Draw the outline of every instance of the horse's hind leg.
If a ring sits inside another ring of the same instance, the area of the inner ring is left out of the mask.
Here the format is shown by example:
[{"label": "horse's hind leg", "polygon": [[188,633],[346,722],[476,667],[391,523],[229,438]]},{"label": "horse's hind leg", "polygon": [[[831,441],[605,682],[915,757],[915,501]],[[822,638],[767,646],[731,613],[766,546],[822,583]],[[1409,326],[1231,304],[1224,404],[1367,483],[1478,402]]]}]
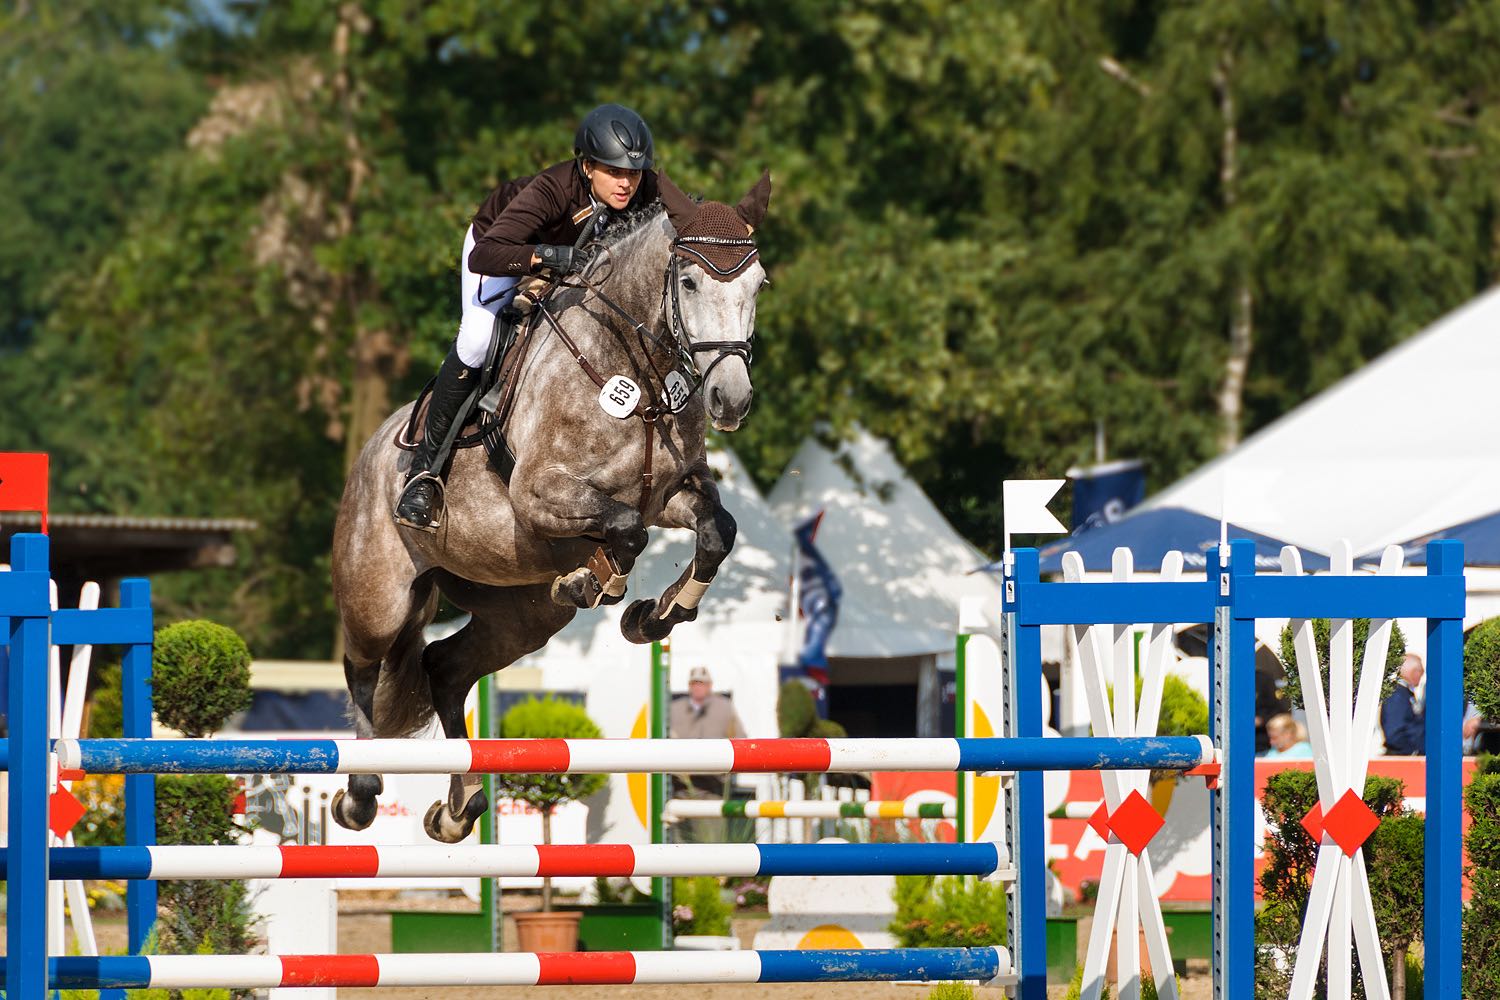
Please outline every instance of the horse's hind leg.
[{"label": "horse's hind leg", "polygon": [[[371,593],[371,604],[387,616],[356,619],[345,606],[345,634],[349,649],[345,657],[345,677],[350,696],[352,721],[358,737],[406,737],[426,725],[431,713],[427,677],[422,668],[423,644],[422,630],[435,614],[438,594],[431,577],[418,577],[398,597]],[[377,812],[377,797],[383,790],[383,779],[377,774],[351,774],[346,789],[337,792],[329,807],[335,822],[350,830],[363,830],[373,822]],[[357,633],[351,629],[351,622],[358,620],[363,628]],[[384,608],[398,609],[386,615]]]},{"label": "horse's hind leg", "polygon": [[[339,825],[351,830],[363,830],[370,826],[377,813],[377,797],[383,790],[383,778],[378,775],[355,774],[349,777],[347,792],[342,788],[336,792],[330,805],[330,813]],[[346,656],[344,660],[344,669],[351,702],[351,717],[359,738],[370,738],[373,734],[374,696],[378,684],[379,664],[362,668],[358,667]]]},{"label": "horse's hind leg", "polygon": [[[431,683],[434,708],[448,738],[468,739],[464,708],[466,696],[479,678],[504,668],[520,657],[540,648],[575,615],[575,609],[558,607],[550,600],[550,584],[505,588],[489,588],[451,578],[444,580],[443,590],[452,602],[472,615],[470,622],[460,631],[427,647],[424,661]],[[483,790],[481,776],[474,774],[452,774],[447,800],[433,803],[424,820],[424,829],[433,840],[454,844],[466,838],[490,804]]]},{"label": "horse's hind leg", "polygon": [[722,505],[717,486],[705,465],[691,472],[684,481],[682,489],[672,496],[659,522],[661,526],[692,528],[696,534],[696,547],[693,560],[679,578],[657,599],[643,599],[629,605],[622,616],[621,631],[625,638],[634,643],[650,643],[665,638],[676,624],[695,620],[699,602],[734,545],[737,529],[735,520]]}]

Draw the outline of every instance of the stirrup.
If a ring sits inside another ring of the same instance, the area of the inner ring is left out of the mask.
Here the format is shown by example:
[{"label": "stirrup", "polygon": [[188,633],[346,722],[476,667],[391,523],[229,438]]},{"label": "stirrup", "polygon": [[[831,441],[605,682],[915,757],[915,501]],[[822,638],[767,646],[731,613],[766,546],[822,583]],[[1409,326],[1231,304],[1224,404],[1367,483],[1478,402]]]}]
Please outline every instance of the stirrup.
[{"label": "stirrup", "polygon": [[[430,533],[436,533],[442,522],[442,518],[445,508],[445,484],[442,478],[431,471],[423,471],[410,477],[403,486],[401,493],[398,497],[393,517],[397,524],[403,526]],[[435,484],[436,492],[430,510],[430,520],[425,524],[420,524],[402,516],[400,512],[402,502],[414,485],[425,480],[430,480]]]}]

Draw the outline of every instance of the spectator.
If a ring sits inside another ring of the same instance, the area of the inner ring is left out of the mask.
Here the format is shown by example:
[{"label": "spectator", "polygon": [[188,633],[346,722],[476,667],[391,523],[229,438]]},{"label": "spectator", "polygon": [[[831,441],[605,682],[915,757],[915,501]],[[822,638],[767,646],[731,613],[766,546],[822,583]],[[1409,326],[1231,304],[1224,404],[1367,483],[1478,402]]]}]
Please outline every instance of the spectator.
[{"label": "spectator", "polygon": [[[706,666],[699,665],[692,668],[689,674],[688,696],[675,698],[669,707],[669,737],[679,739],[708,739],[743,738],[746,734],[730,698],[714,693],[711,673]],[[728,775],[709,774],[673,775],[673,792],[676,797],[703,799],[721,799],[725,797]],[[700,820],[678,823],[678,841],[683,842],[724,842],[727,829],[723,820]]]},{"label": "spectator", "polygon": [[1483,720],[1477,708],[1472,702],[1468,701],[1462,725],[1463,751],[1465,755],[1472,755],[1478,752],[1479,735]]},{"label": "spectator", "polygon": [[1267,723],[1266,730],[1272,747],[1262,756],[1266,759],[1312,759],[1313,755],[1311,746],[1304,734],[1301,725],[1289,714],[1283,713],[1272,717]]},{"label": "spectator", "polygon": [[1381,723],[1388,755],[1419,755],[1425,753],[1425,717],[1416,706],[1416,690],[1420,684],[1424,673],[1423,659],[1415,653],[1407,653],[1399,669],[1399,679],[1395,690],[1383,703],[1381,711]]}]

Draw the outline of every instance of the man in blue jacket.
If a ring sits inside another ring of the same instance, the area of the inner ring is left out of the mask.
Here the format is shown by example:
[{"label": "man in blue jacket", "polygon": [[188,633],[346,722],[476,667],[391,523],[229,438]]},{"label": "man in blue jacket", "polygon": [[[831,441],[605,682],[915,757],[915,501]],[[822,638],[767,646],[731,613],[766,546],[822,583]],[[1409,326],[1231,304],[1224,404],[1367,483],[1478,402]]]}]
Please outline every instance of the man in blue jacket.
[{"label": "man in blue jacket", "polygon": [[1422,657],[1409,652],[1403,660],[1399,672],[1399,679],[1395,690],[1382,704],[1381,721],[1387,755],[1420,755],[1425,753],[1425,717],[1415,706],[1415,692],[1421,681],[1424,671]]}]

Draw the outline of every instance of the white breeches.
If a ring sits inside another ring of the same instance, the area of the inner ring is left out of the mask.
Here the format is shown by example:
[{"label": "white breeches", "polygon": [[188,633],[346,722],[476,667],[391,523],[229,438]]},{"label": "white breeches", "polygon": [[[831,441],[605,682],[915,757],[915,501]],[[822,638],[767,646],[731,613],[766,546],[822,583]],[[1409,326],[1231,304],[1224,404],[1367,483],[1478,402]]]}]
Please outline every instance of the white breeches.
[{"label": "white breeches", "polygon": [[496,316],[500,310],[511,302],[521,278],[515,277],[496,277],[475,275],[468,267],[468,258],[475,245],[472,225],[466,227],[460,266],[461,282],[462,316],[456,342],[456,352],[461,362],[471,368],[480,367],[485,362]]}]

